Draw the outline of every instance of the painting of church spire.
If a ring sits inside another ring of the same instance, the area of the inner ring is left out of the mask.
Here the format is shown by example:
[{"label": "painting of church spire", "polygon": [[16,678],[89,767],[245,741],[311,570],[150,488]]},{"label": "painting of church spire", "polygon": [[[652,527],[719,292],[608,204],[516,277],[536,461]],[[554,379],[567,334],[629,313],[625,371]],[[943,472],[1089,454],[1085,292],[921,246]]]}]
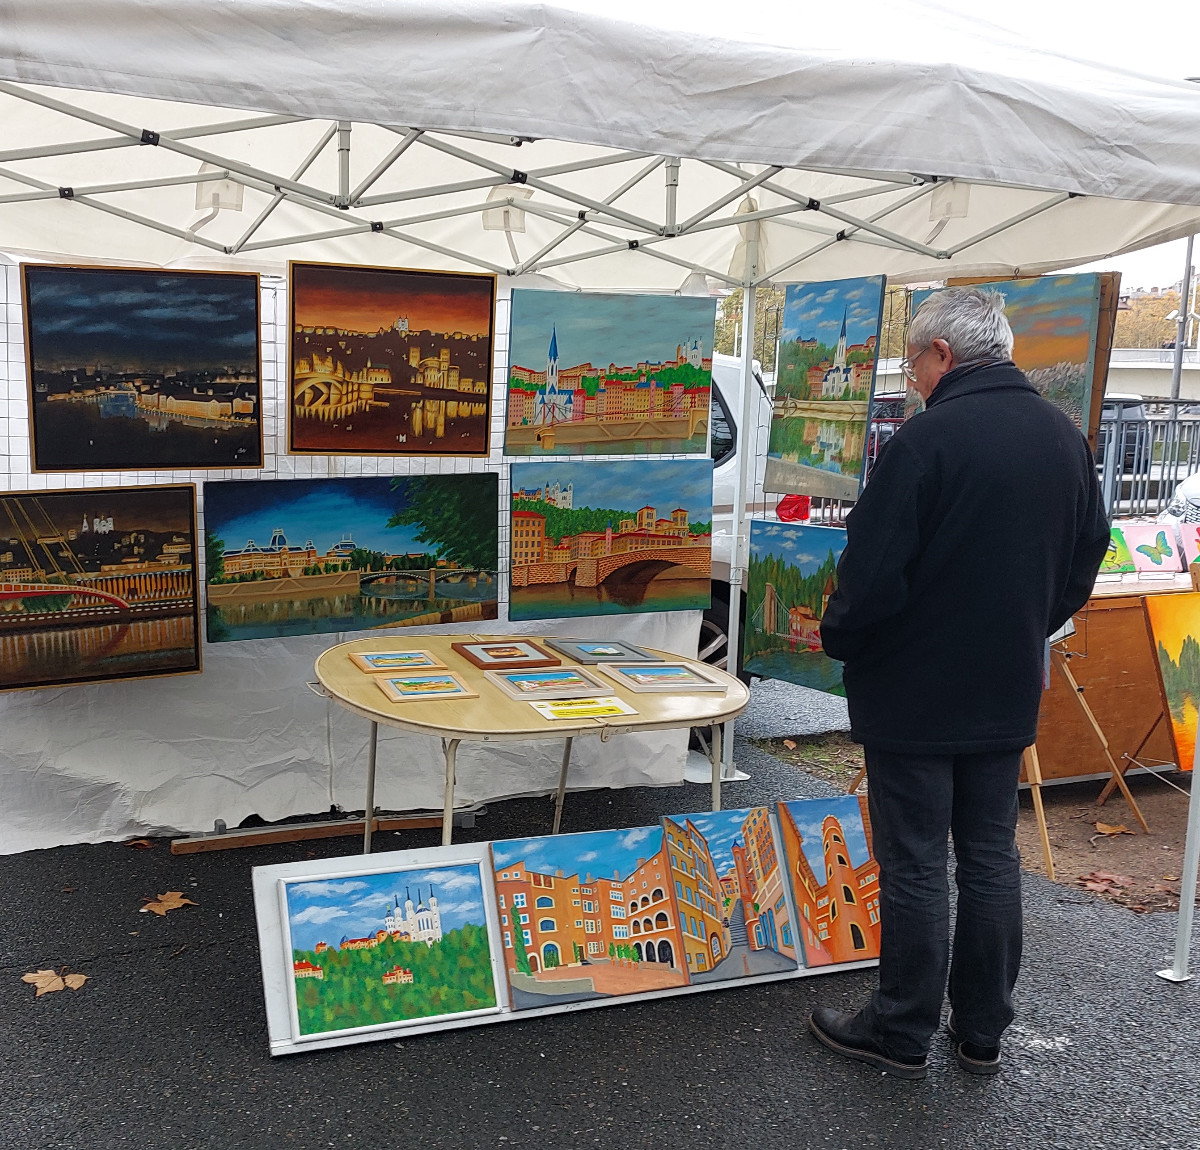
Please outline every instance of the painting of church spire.
[{"label": "painting of church spire", "polygon": [[707,445],[715,314],[715,299],[663,295],[587,294],[517,289],[512,293],[508,399],[505,450],[508,455],[668,454],[703,454]]}]

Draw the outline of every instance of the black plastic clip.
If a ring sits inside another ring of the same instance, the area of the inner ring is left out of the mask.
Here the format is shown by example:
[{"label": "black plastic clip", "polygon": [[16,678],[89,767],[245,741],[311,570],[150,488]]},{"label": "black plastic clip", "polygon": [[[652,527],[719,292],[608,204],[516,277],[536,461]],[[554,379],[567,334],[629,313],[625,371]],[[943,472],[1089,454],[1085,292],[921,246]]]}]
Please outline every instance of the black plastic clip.
[{"label": "black plastic clip", "polygon": [[821,203],[818,199],[809,198],[806,206],[806,210],[820,211]]},{"label": "black plastic clip", "polygon": [[372,232],[381,233],[384,229],[384,225],[382,221],[371,221],[370,227]]},{"label": "black plastic clip", "polygon": [[146,145],[157,146],[160,142],[160,133],[147,129],[143,129],[141,133],[140,143]]},{"label": "black plastic clip", "polygon": [[61,199],[68,200],[73,199],[75,195],[74,187],[59,187],[58,192]]},{"label": "black plastic clip", "polygon": [[629,250],[635,250],[639,248],[640,244],[637,239],[627,241]]},{"label": "black plastic clip", "polygon": [[846,230],[842,230],[837,232],[835,236],[835,241],[841,241],[846,239]]},{"label": "black plastic clip", "polygon": [[509,182],[523,185],[527,183],[528,176],[526,172],[514,169],[511,175]]}]

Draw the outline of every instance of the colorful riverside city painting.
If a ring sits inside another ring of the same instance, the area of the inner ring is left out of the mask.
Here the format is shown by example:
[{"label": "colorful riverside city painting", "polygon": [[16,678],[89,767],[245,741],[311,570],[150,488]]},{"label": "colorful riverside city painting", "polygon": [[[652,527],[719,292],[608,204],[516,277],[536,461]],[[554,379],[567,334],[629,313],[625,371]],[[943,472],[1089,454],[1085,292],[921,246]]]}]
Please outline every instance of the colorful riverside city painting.
[{"label": "colorful riverside city painting", "polygon": [[782,801],[777,806],[785,862],[791,882],[806,967],[815,967],[878,958],[880,941],[879,870],[871,851],[870,827],[865,798],[840,796],[829,798]]},{"label": "colorful riverside city painting", "polygon": [[[1101,276],[1093,274],[1036,277],[978,284],[981,289],[1002,293],[1005,301],[1004,310],[1014,333],[1013,360],[1039,392],[1083,429],[1090,412],[1099,320]],[[927,289],[913,292],[912,313],[933,293]]]},{"label": "colorful riverside city painting", "polygon": [[867,425],[875,375],[882,318],[885,278],[879,276],[787,286],[764,486],[767,492],[802,494],[856,500],[863,480]]},{"label": "colorful riverside city painting", "polygon": [[259,468],[263,465],[259,339],[259,280],[254,274],[26,265],[22,265],[29,367],[32,457],[34,471],[76,471],[214,468]]},{"label": "colorful riverside city painting", "polygon": [[845,529],[751,520],[748,572],[747,613],[744,641],[743,670],[769,678],[775,678],[835,694],[844,694],[841,663],[828,657],[822,650],[819,630],[825,607],[835,587],[836,567],[847,539]]},{"label": "colorful riverside city painting", "polygon": [[710,602],[712,495],[712,461],[656,460],[512,464],[511,469],[512,502],[510,619],[520,620],[707,608]]},{"label": "colorful riverside city painting", "polygon": [[1200,719],[1200,593],[1144,596],[1150,632],[1157,656],[1163,693],[1177,754],[1177,765],[1183,770],[1192,770],[1196,751],[1197,724]]},{"label": "colorful riverside city painting", "polygon": [[716,301],[710,298],[641,294],[597,294],[517,289],[512,294],[511,328],[505,449],[507,455],[669,454],[704,454],[707,444]]},{"label": "colorful riverside city painting", "polygon": [[297,1036],[495,1011],[498,1007],[484,903],[480,863],[391,870],[349,878],[285,882],[289,946],[295,995],[295,1022]]},{"label": "colorful riverside city painting", "polygon": [[685,937],[691,983],[711,982],[796,969],[795,939],[785,891],[786,877],[767,807],[753,808],[675,815],[664,819],[678,909],[687,915],[689,930]]},{"label": "colorful riverside city painting", "polygon": [[0,689],[58,685],[198,671],[200,663],[196,585],[195,488],[191,485],[7,493],[0,496]]},{"label": "colorful riverside city painting", "polygon": [[[602,831],[495,842],[490,846],[500,913],[504,959],[514,1010],[678,987],[689,984],[688,950],[676,901],[665,831],[661,825],[620,831]],[[694,943],[708,945],[697,919]]]},{"label": "colorful riverside city painting", "polygon": [[301,453],[416,455],[484,455],[488,454],[495,282],[493,276],[295,263],[290,265],[291,346],[290,451]]},{"label": "colorful riverside city painting", "polygon": [[485,472],[467,474],[207,483],[204,488],[207,568],[207,639],[212,642],[490,619],[497,618],[498,524],[498,475]]}]

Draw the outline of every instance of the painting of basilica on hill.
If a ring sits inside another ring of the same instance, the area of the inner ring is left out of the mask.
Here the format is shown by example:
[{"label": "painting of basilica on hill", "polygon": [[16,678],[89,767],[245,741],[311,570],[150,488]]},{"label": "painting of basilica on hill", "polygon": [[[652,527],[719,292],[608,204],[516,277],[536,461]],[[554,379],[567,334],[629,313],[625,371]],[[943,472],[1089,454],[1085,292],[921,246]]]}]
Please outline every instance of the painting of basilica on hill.
[{"label": "painting of basilica on hill", "polygon": [[296,1037],[497,1011],[498,998],[483,897],[483,875],[479,862],[437,867],[412,867],[350,877],[284,883],[293,993],[293,1025]]},{"label": "painting of basilica on hill", "polygon": [[802,494],[855,500],[862,485],[870,402],[873,390],[882,318],[885,278],[879,276],[787,286],[764,486],[767,492]]},{"label": "painting of basilica on hill", "polygon": [[709,606],[711,590],[712,461],[705,460],[626,460],[512,464],[511,469],[512,509],[509,619],[515,620],[580,617],[634,612],[703,609]]},{"label": "painting of basilica on hill", "polygon": [[777,804],[784,856],[798,918],[799,937],[806,967],[817,967],[878,958],[880,945],[879,868],[872,855],[870,825],[866,799],[848,795],[829,798],[784,801]]},{"label": "painting of basilica on hill", "polygon": [[715,920],[718,909],[713,899],[706,902],[712,913],[707,920],[682,914],[676,897],[671,859],[664,828],[658,826],[492,842],[491,848],[503,943],[503,954],[514,1010],[688,986],[697,951],[702,956],[710,942],[703,923]]},{"label": "painting of basilica on hill", "polygon": [[301,263],[291,263],[289,281],[291,332],[289,450],[296,453],[417,455],[487,455],[489,434],[495,280],[493,276]]},{"label": "painting of basilica on hill", "polygon": [[795,970],[797,963],[793,927],[787,901],[785,871],[766,807],[670,816],[663,820],[680,918],[691,928],[683,934],[692,984]]},{"label": "painting of basilica on hill", "polygon": [[836,586],[836,566],[847,541],[845,529],[782,522],[751,520],[746,623],[744,635],[743,669],[748,672],[836,694],[844,694],[841,663],[829,658],[821,647],[820,626],[828,601]]},{"label": "painting of basilica on hill", "polygon": [[507,455],[702,454],[707,448],[716,300],[673,295],[576,293],[517,289],[512,292],[511,328],[505,450]]}]

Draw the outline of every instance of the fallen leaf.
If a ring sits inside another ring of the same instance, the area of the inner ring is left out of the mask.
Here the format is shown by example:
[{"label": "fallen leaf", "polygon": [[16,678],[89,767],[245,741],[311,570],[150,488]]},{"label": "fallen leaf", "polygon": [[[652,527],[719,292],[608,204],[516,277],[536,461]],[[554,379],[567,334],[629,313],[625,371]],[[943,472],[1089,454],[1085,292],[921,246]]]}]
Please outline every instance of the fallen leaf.
[{"label": "fallen leaf", "polygon": [[1106,836],[1115,836],[1123,834],[1133,835],[1134,832],[1130,831],[1124,824],[1113,825],[1097,821],[1093,824],[1099,834]]},{"label": "fallen leaf", "polygon": [[795,750],[797,746],[796,742],[792,740],[788,739],[784,739],[782,744],[790,750]]},{"label": "fallen leaf", "polygon": [[168,911],[179,908],[185,905],[200,905],[192,900],[183,897],[182,892],[176,891],[171,891],[158,895],[153,899],[147,900],[146,904],[140,909],[143,913],[149,911],[164,917]]},{"label": "fallen leaf", "polygon": [[64,887],[60,888],[62,893],[73,893],[77,889],[74,887]]},{"label": "fallen leaf", "polygon": [[1169,881],[1179,881],[1179,876],[1168,874],[1162,876],[1164,880]]},{"label": "fallen leaf", "polygon": [[68,988],[74,991],[82,987],[89,977],[82,974],[64,974],[51,970],[40,970],[22,975],[22,981],[36,987],[35,998],[44,994],[57,992]]},{"label": "fallen leaf", "polygon": [[63,979],[66,987],[74,991],[80,989],[84,984],[88,980],[89,976],[77,973],[65,975]]},{"label": "fallen leaf", "polygon": [[126,842],[125,845],[130,848],[144,850],[153,849],[155,845],[151,840],[144,838],[131,840]]}]

